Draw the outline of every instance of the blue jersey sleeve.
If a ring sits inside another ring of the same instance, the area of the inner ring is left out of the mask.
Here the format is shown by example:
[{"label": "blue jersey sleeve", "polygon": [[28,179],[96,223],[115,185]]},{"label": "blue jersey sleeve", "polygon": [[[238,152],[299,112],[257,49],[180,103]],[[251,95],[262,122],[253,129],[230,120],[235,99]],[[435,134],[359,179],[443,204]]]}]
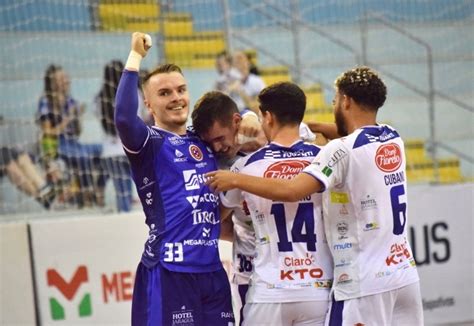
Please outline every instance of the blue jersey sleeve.
[{"label": "blue jersey sleeve", "polygon": [[141,120],[137,114],[138,110],[138,72],[135,72],[124,70],[120,80],[116,95],[116,103],[115,122],[118,133],[124,147],[131,151],[140,151],[148,136],[148,130],[146,124]]}]

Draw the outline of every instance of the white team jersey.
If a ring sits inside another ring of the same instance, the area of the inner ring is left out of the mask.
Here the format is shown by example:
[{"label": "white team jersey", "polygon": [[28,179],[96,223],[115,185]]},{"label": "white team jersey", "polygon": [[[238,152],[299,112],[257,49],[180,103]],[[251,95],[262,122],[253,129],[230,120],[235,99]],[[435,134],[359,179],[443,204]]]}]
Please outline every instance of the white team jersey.
[{"label": "white team jersey", "polygon": [[334,288],[336,300],[343,300],[375,294],[399,288],[419,280],[413,255],[407,237],[407,200],[404,144],[397,132],[391,126],[381,125],[361,128],[346,137],[329,142],[321,151],[312,164],[303,170],[322,182],[326,190],[323,195],[323,204],[326,233],[334,261]]},{"label": "white team jersey", "polygon": [[253,270],[253,261],[255,254],[255,234],[252,223],[251,217],[245,202],[243,202],[241,207],[234,208],[233,216],[232,217],[234,234],[233,247],[233,277],[232,282],[236,284],[248,284]]},{"label": "white team jersey", "polygon": [[[247,297],[247,302],[290,302],[328,300],[329,291],[332,281],[332,261],[324,232],[323,221],[321,215],[321,194],[314,194],[294,203],[274,202],[236,189],[225,193],[221,197],[222,204],[227,207],[239,207],[244,199],[247,204],[252,219],[256,240],[256,252],[254,260],[254,268]],[[237,161],[231,169],[250,175],[278,178],[292,178],[309,165],[319,151],[317,146],[299,141],[289,147],[285,147],[272,143],[257,151]]]}]

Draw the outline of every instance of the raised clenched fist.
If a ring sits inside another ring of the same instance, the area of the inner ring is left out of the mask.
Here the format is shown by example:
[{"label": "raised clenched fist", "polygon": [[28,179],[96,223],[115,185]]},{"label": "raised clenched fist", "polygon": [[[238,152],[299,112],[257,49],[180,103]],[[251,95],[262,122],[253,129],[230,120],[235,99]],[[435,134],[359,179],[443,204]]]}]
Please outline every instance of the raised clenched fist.
[{"label": "raised clenched fist", "polygon": [[143,57],[145,57],[148,51],[151,47],[152,45],[152,41],[150,35],[143,33],[139,32],[135,32],[132,34],[131,45],[131,49],[139,54]]}]

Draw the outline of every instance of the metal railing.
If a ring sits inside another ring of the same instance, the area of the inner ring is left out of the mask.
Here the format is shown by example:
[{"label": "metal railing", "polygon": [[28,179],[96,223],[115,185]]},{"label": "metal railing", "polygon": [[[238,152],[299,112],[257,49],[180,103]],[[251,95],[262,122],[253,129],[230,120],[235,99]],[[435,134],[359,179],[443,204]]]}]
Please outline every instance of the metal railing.
[{"label": "metal railing", "polygon": [[[429,43],[390,21],[378,13],[368,12],[360,18],[361,36],[361,51],[357,50],[345,41],[317,26],[307,23],[301,19],[299,11],[299,0],[290,0],[290,11],[278,4],[267,0],[263,0],[264,7],[255,4],[248,0],[240,0],[241,3],[291,33],[293,49],[294,61],[290,62],[272,51],[244,36],[232,27],[229,0],[222,0],[225,33],[229,50],[233,49],[234,39],[246,45],[253,48],[263,55],[269,58],[278,64],[288,66],[292,73],[293,80],[298,83],[302,77],[319,84],[325,89],[332,90],[333,86],[318,78],[301,68],[301,45],[299,41],[299,31],[303,28],[336,45],[343,50],[353,55],[356,64],[370,65],[395,82],[427,100],[429,116],[429,137],[426,141],[428,151],[433,159],[434,175],[435,182],[439,182],[439,168],[438,147],[451,153],[472,164],[474,160],[472,156],[461,152],[439,140],[437,136],[435,120],[435,96],[449,102],[455,106],[470,113],[474,112],[474,107],[435,89],[434,85],[433,62],[433,50]],[[368,27],[369,21],[375,21],[381,24],[423,47],[426,53],[426,59],[428,88],[424,89],[415,84],[388,71],[375,62],[368,60],[367,44],[368,40]],[[268,9],[291,18],[290,23],[272,15]]]}]

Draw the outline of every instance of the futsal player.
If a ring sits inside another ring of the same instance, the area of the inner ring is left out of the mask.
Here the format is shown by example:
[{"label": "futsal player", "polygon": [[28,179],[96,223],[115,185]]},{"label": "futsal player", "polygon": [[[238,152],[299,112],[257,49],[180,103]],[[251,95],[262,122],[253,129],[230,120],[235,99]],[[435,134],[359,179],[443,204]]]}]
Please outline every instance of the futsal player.
[{"label": "futsal player", "polygon": [[116,97],[116,126],[131,164],[132,174],[142,204],[149,233],[141,260],[137,269],[132,304],[132,325],[228,325],[234,322],[228,277],[220,261],[218,250],[218,241],[220,230],[219,202],[204,182],[204,174],[218,167],[213,153],[196,135],[185,128],[189,110],[189,95],[186,81],[179,67],[173,64],[161,64],[145,78],[143,85],[145,105],[153,116],[155,125],[149,128],[137,115],[138,105],[137,86],[140,63],[151,45],[151,39],[143,33],[132,33],[131,51],[121,78]]}]

